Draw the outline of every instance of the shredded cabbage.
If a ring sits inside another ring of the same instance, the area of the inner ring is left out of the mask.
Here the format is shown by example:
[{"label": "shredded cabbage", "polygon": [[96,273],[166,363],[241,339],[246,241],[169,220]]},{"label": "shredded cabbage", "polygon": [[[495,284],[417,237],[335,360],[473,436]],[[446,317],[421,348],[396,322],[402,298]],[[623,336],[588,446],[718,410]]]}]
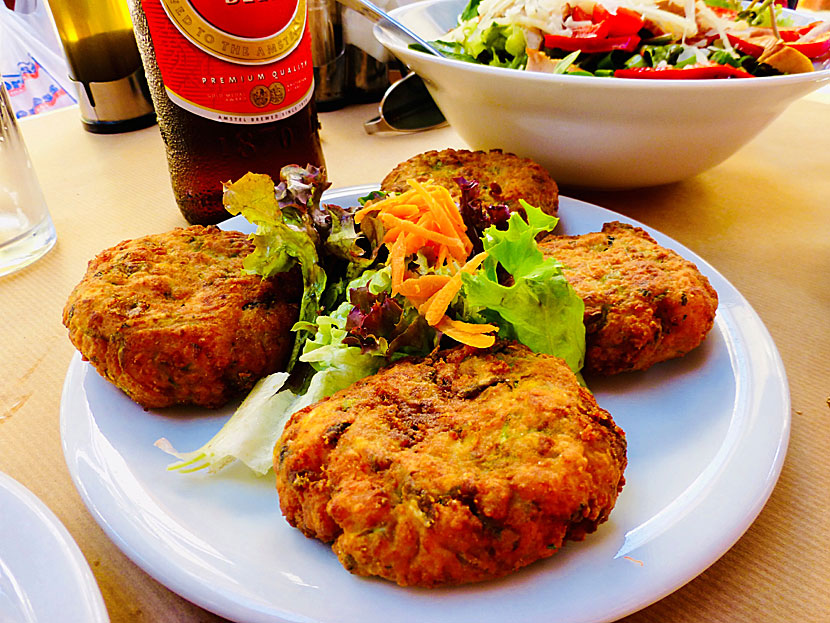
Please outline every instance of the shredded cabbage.
[{"label": "shredded cabbage", "polygon": [[[568,7],[579,7],[590,12],[596,1],[592,0],[482,0],[477,6],[478,12],[470,19],[465,19],[444,38],[457,43],[476,39],[495,23],[501,26],[514,26],[547,34],[570,35],[574,32],[568,25],[564,16],[568,13]],[[646,19],[658,25],[663,31],[682,38],[696,34],[698,30],[696,19],[697,7],[695,0],[604,0],[600,3],[613,13],[619,7],[624,7],[638,12]]]}]

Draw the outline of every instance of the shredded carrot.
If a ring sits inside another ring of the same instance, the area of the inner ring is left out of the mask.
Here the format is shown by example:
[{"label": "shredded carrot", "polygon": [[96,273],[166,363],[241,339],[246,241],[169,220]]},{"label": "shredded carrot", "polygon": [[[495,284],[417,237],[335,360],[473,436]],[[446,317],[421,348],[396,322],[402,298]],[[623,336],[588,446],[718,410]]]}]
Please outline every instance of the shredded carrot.
[{"label": "shredded carrot", "polygon": [[395,294],[403,281],[405,269],[405,247],[403,237],[398,237],[393,244],[390,250],[391,277],[392,293]]},{"label": "shredded carrot", "polygon": [[386,211],[389,213],[404,219],[410,219],[415,217],[421,212],[416,204],[401,204],[396,206],[392,206]]},{"label": "shredded carrot", "polygon": [[447,249],[444,247],[439,247],[438,253],[435,264],[436,268],[442,268],[446,265],[447,261]]},{"label": "shredded carrot", "polygon": [[483,252],[479,253],[464,264],[460,270],[467,273],[472,274],[474,273],[487,257],[487,253]]},{"label": "shredded carrot", "polygon": [[425,300],[446,285],[451,278],[449,275],[437,274],[429,274],[418,277],[411,278],[403,282],[398,290],[400,294],[408,298],[422,298]]},{"label": "shredded carrot", "polygon": [[407,220],[402,219],[391,214],[382,214],[381,218],[384,224],[388,227],[395,227],[408,234],[419,236],[427,240],[446,246],[450,251],[454,257],[462,261],[467,258],[468,252],[460,240],[430,229]]},{"label": "shredded carrot", "polygon": [[484,324],[475,324],[462,322],[453,320],[444,315],[441,320],[436,326],[437,329],[457,341],[478,348],[486,348],[492,346],[495,342],[495,335],[491,334],[498,329],[494,325]]},{"label": "shredded carrot", "polygon": [[[455,208],[455,204],[448,190],[442,186],[436,187],[436,194],[441,196],[441,201],[438,201],[436,197],[428,192],[424,187],[415,180],[410,180],[408,183],[419,192],[429,206],[438,223],[440,223],[440,231],[445,233],[454,232],[463,242],[469,242],[464,225],[463,220],[460,216],[460,212],[456,209],[447,209],[448,204]],[[470,242],[470,249],[472,245]]]},{"label": "shredded carrot", "polygon": [[[450,305],[462,287],[461,272],[474,273],[487,255],[481,253],[467,261],[473,246],[467,234],[463,219],[449,191],[444,186],[407,180],[411,189],[397,195],[392,195],[365,207],[355,213],[355,222],[359,223],[368,215],[378,218],[385,228],[383,241],[389,250],[389,262],[391,269],[392,292],[406,297],[428,323],[459,342],[481,348],[493,345],[495,338],[492,333],[498,329],[492,325],[480,325],[456,321],[446,315]],[[431,274],[415,276],[407,272],[408,260],[420,251],[424,252],[431,266],[436,269],[448,269],[450,274]]]},{"label": "shredded carrot", "polygon": [[435,326],[446,313],[448,307],[460,290],[462,285],[461,274],[464,272],[471,274],[477,269],[487,256],[483,251],[470,259],[458,272],[454,274],[450,280],[436,295],[431,301],[429,306],[424,315],[429,325]]},{"label": "shredded carrot", "polygon": [[435,327],[444,315],[449,305],[461,289],[462,284],[460,271],[451,277],[453,278],[431,298],[429,306],[423,314],[428,324]]},{"label": "shredded carrot", "polygon": [[397,227],[393,227],[386,232],[383,239],[383,242],[390,245],[395,242],[395,241],[399,235],[401,230]]},{"label": "shredded carrot", "polygon": [[[439,289],[430,296],[422,303],[418,306],[418,310],[421,315],[425,317],[428,310],[429,310],[437,296],[440,294],[441,290]],[[416,304],[416,301],[411,301],[415,304]]]},{"label": "shredded carrot", "polygon": [[[424,236],[436,252],[436,257],[441,255],[441,246],[446,246],[452,249],[451,255],[459,262],[466,258],[472,248],[472,244],[467,236],[463,221],[452,197],[446,188],[433,184],[421,184],[413,180],[408,180],[411,189],[400,194],[390,196],[369,205],[356,212],[354,222],[359,223],[369,214],[378,216],[388,228],[398,227],[401,221],[412,224],[405,230],[391,235],[387,230],[384,242],[391,242],[401,235],[410,235],[414,233],[411,225],[417,225],[439,235],[439,238]],[[395,222],[392,217],[400,220]],[[423,236],[423,231],[417,232]],[[427,220],[422,220],[425,215]]]}]

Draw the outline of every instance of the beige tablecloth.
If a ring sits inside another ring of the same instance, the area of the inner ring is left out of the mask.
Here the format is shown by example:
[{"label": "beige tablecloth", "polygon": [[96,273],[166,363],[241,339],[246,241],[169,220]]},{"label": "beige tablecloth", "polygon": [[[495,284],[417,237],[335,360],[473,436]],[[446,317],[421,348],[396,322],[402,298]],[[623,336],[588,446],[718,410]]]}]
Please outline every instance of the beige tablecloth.
[{"label": "beige tablecloth", "polygon": [[[705,258],[742,292],[758,312],[778,345],[787,371],[792,399],[792,435],[781,478],[764,510],[742,538],[715,564],[680,590],[625,620],[631,623],[810,622],[830,621],[830,374],[830,103],[825,95],[799,101],[739,153],[711,171],[685,182],[651,189],[610,193],[568,191],[563,193],[621,212],[669,235]],[[97,578],[113,623],[213,622],[221,619],[185,601],[145,574],[112,544],[87,511],[70,480],[61,449],[59,411],[62,382],[74,351],[60,322],[63,303],[93,254],[122,240],[185,224],[173,202],[162,143],[156,127],[123,135],[99,136],[83,132],[75,109],[70,108],[22,122],[25,137],[60,237],[55,248],[35,265],[0,282],[0,469],[26,485],[56,513],[77,541]],[[375,183],[398,162],[423,150],[465,145],[450,128],[414,135],[366,136],[360,124],[372,114],[372,106],[360,106],[322,115],[324,148],[334,186]]]}]

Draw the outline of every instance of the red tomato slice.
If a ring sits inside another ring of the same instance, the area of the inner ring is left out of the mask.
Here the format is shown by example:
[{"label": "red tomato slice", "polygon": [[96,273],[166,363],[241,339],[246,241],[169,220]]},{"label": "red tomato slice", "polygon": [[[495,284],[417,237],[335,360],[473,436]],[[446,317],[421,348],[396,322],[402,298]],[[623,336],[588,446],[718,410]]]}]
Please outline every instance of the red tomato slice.
[{"label": "red tomato slice", "polygon": [[570,16],[574,21],[592,21],[592,15],[584,10],[578,6],[572,8]]},{"label": "red tomato slice", "polygon": [[751,38],[742,38],[736,35],[729,33],[727,33],[728,40],[737,50],[752,57],[757,58],[763,53],[764,49],[763,43],[754,42]]},{"label": "red tomato slice", "polygon": [[609,13],[609,36],[623,36],[636,34],[643,28],[644,22],[643,18],[635,11],[622,7],[618,7],[615,15]]},{"label": "red tomato slice", "polygon": [[787,42],[786,45],[800,52],[811,59],[816,59],[821,57],[830,52],[830,33],[827,33],[814,39],[801,43]]},{"label": "red tomato slice", "polygon": [[546,48],[559,49],[570,52],[578,50],[587,53],[609,52],[615,50],[634,51],[640,43],[640,37],[636,35],[621,37],[605,37],[589,36],[585,37],[556,35],[545,35],[544,42]]},{"label": "red tomato slice", "polygon": [[697,65],[684,68],[662,67],[645,67],[615,70],[614,77],[625,78],[668,79],[711,79],[734,78],[752,78],[751,74],[742,69],[727,65],[712,64],[714,65]]}]

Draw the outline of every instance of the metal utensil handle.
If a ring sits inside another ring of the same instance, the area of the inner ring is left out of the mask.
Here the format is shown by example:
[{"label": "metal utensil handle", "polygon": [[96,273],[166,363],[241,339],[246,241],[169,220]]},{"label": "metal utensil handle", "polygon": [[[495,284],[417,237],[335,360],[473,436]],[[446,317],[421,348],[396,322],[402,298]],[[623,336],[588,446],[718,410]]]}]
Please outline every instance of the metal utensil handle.
[{"label": "metal utensil handle", "polygon": [[342,4],[347,7],[354,10],[369,19],[374,23],[386,22],[420,45],[424,47],[426,51],[440,57],[445,57],[434,46],[413,32],[408,28],[390,16],[384,11],[368,0],[337,0]]}]

